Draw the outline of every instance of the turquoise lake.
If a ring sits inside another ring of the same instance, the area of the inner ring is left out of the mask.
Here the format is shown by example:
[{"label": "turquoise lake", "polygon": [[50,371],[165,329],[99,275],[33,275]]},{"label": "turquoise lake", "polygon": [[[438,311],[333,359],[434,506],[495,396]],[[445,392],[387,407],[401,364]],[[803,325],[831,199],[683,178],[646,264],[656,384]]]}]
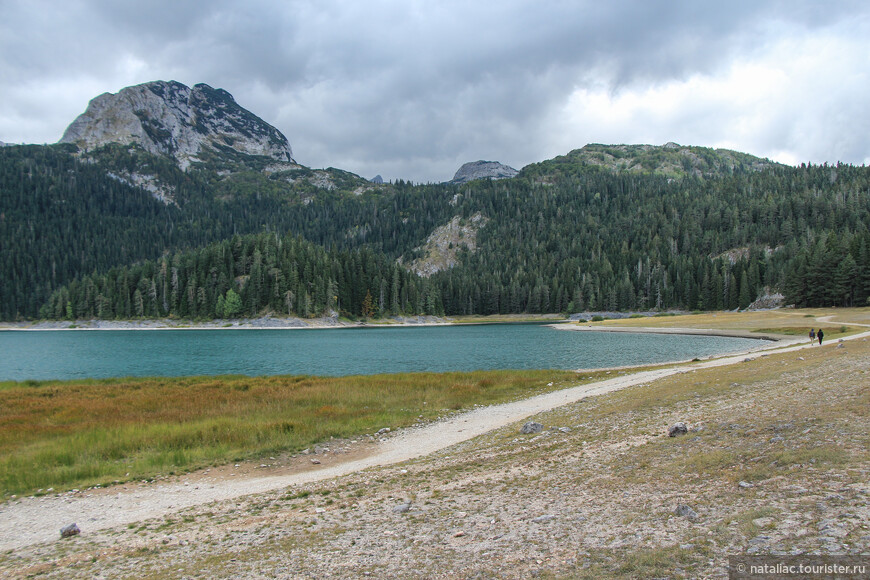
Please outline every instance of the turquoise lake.
[{"label": "turquoise lake", "polygon": [[285,329],[223,330],[73,331],[0,331],[0,380],[101,378],[132,376],[169,376],[239,374],[251,376],[297,374],[339,376],[357,374],[462,371],[485,369],[571,369],[608,367],[700,358],[715,354],[745,350],[761,344],[758,340],[723,337],[557,331],[542,324],[502,324],[494,325],[293,330]]}]

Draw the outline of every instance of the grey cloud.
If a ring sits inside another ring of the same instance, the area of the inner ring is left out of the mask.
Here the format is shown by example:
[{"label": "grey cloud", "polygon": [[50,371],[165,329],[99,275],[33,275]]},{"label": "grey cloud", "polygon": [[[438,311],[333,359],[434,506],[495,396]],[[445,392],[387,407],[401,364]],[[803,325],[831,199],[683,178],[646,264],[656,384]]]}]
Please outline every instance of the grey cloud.
[{"label": "grey cloud", "polygon": [[[10,85],[43,86],[47,95],[82,77],[88,86],[103,78],[105,86],[74,105],[61,103],[73,95],[54,94],[58,110],[73,111],[64,125],[97,93],[155,79],[203,82],[229,90],[240,103],[284,131],[301,162],[316,166],[336,165],[370,176],[377,173],[423,181],[449,179],[459,163],[485,157],[517,165],[540,160],[553,140],[551,118],[575,88],[606,85],[613,93],[699,74],[715,74],[746,54],[764,50],[772,30],[801,31],[836,25],[846,19],[867,18],[863,3],[767,2],[743,0],[727,3],[610,1],[502,2],[498,3],[394,1],[350,2],[346,0],[182,2],[159,0],[145,4],[100,0],[53,3],[21,0],[4,3],[4,23],[0,23],[0,48],[6,56],[0,63],[0,90]],[[22,96],[0,105],[0,140],[13,126],[24,127],[34,112]],[[859,142],[850,151],[867,147]],[[58,137],[65,126],[53,130]]]}]

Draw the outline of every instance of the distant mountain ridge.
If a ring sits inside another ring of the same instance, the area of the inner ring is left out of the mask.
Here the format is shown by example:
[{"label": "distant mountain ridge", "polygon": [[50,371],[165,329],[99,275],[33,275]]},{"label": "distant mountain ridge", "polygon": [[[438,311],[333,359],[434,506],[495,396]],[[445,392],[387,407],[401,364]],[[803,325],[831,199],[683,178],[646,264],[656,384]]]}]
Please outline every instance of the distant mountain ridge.
[{"label": "distant mountain ridge", "polygon": [[500,179],[511,178],[517,175],[519,171],[511,167],[495,161],[485,161],[482,160],[463,164],[449,183],[454,184],[461,184],[480,179]]},{"label": "distant mountain ridge", "polygon": [[671,142],[659,146],[645,144],[619,145],[590,144],[555,158],[525,166],[519,175],[545,183],[560,177],[591,170],[605,170],[618,173],[654,174],[672,178],[691,177],[704,178],[719,177],[739,172],[756,172],[783,165],[745,153],[724,149],[682,145]]},{"label": "distant mountain ridge", "polygon": [[214,151],[230,150],[247,155],[265,156],[282,163],[294,163],[291,147],[286,137],[277,129],[237,104],[229,92],[201,83],[191,88],[175,81],[155,81],[125,88],[115,94],[105,93],[91,100],[85,112],[72,122],[59,142],[76,144],[80,149],[89,150],[113,143],[138,145],[150,153],[174,157],[181,169],[187,169],[207,149]]}]

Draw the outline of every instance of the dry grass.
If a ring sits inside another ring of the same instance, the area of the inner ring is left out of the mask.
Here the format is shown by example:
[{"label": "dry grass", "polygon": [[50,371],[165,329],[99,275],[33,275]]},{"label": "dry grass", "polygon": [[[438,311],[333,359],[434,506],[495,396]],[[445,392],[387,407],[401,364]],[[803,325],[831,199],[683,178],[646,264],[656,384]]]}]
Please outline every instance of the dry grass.
[{"label": "dry grass", "polygon": [[[810,328],[824,328],[826,334],[831,338],[841,333],[842,323],[851,322],[870,324],[870,308],[852,308],[848,309],[827,308],[823,309],[785,309],[766,311],[726,312],[705,313],[671,316],[663,316],[632,318],[583,323],[584,325],[599,326],[673,328],[711,329],[732,330],[745,330],[759,332],[772,332],[782,334],[807,335]],[[857,328],[848,330],[853,333]]]},{"label": "dry grass", "polygon": [[471,373],[411,374],[341,377],[216,377],[120,379],[92,381],[5,383],[0,387],[0,490],[6,494],[19,494],[46,488],[75,487],[118,480],[139,479],[168,471],[179,471],[306,447],[331,437],[356,436],[385,426],[398,427],[478,404],[492,404],[566,386],[566,382],[576,382],[575,374],[561,371],[488,371]]}]

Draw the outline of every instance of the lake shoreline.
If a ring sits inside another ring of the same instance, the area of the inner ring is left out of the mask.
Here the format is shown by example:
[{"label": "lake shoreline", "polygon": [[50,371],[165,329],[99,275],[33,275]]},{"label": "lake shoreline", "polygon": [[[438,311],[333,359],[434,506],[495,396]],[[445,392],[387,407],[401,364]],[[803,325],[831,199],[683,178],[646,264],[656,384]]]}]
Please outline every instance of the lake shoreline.
[{"label": "lake shoreline", "polygon": [[597,332],[604,332],[650,334],[668,334],[712,336],[756,339],[774,342],[779,342],[796,339],[796,337],[788,335],[771,333],[762,333],[738,330],[686,328],[640,327],[623,327],[588,325],[582,325],[570,323],[550,324],[551,328],[564,331]]},{"label": "lake shoreline", "polygon": [[343,320],[336,317],[323,317],[307,319],[295,317],[270,317],[201,321],[174,319],[117,320],[31,321],[16,323],[5,322],[0,324],[0,331],[70,331],[129,330],[133,331],[166,330],[308,330],[366,328],[389,328],[502,324],[540,323],[556,330],[567,331],[711,336],[755,339],[776,342],[793,339],[793,336],[745,331],[716,329],[643,327],[623,327],[580,324],[569,322],[555,315],[547,315],[534,319],[523,315],[501,315],[490,317],[442,317],[421,315],[409,317],[394,317],[372,321],[357,321]]},{"label": "lake shoreline", "polygon": [[291,317],[286,318],[272,317],[203,321],[195,321],[175,319],[117,320],[35,321],[16,323],[0,323],[0,331],[58,331],[79,330],[83,331],[114,330],[259,330],[276,330],[285,329],[292,330],[346,328],[411,327],[449,325],[454,324],[453,320],[432,316],[416,316],[414,317],[398,317],[376,322],[369,322],[342,320],[335,317],[327,317],[307,319]]}]

